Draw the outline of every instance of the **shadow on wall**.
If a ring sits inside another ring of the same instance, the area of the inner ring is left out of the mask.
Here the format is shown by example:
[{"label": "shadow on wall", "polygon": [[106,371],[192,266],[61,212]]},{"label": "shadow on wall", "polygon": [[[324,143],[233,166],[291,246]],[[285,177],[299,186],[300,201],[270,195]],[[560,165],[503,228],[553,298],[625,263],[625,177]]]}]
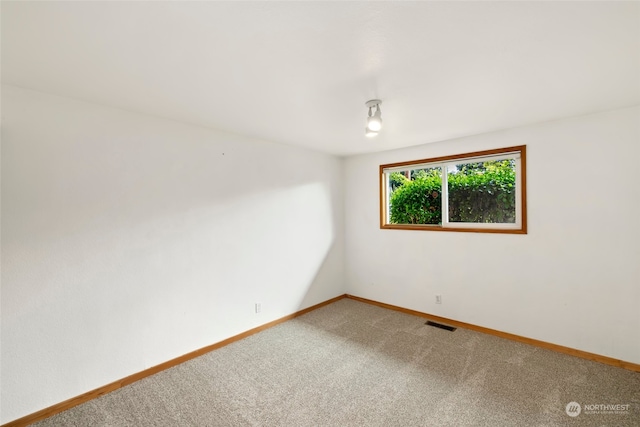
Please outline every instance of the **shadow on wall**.
[{"label": "shadow on wall", "polygon": [[[248,307],[251,300],[266,302],[286,314],[298,307],[330,254],[335,237],[332,208],[328,189],[321,182],[229,199],[126,227],[116,219],[97,228],[55,239],[45,240],[17,254],[4,246],[4,283],[10,286],[22,285],[37,291],[22,296],[15,304],[2,304],[6,344],[12,341],[11,331],[16,327],[16,347],[20,348],[26,335],[46,344],[55,336],[47,327],[60,326],[70,334],[86,329],[82,340],[69,339],[68,346],[85,353],[87,340],[103,342],[109,337],[93,333],[112,331],[119,322],[132,344],[143,345],[148,340],[150,345],[158,338],[166,339],[186,327],[200,329],[202,336],[209,337],[219,331],[215,318],[223,324],[231,316],[230,307]],[[155,325],[168,334],[163,337],[144,334]],[[53,352],[67,353],[71,348],[61,348],[52,341]],[[232,329],[242,331],[255,325],[241,323]],[[113,340],[123,340],[122,334],[110,333]],[[40,319],[31,331],[32,315]],[[203,345],[212,344],[206,338]]]}]

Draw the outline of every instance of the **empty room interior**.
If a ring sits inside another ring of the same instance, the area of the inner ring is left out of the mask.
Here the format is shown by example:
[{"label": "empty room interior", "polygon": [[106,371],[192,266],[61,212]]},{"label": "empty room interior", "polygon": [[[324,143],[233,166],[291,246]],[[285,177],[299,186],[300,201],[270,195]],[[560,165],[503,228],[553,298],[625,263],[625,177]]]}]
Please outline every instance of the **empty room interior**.
[{"label": "empty room interior", "polygon": [[1,249],[0,424],[55,426],[639,426],[640,414],[640,2],[428,2],[133,2],[1,1]]}]

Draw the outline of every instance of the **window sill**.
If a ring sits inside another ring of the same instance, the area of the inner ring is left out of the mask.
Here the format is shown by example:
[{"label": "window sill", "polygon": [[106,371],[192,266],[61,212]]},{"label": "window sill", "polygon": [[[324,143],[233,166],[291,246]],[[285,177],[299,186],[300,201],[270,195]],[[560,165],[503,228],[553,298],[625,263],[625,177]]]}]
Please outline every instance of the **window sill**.
[{"label": "window sill", "polygon": [[382,229],[405,230],[432,231],[464,232],[484,233],[503,234],[528,234],[526,227],[516,228],[506,228],[502,229],[494,228],[477,228],[467,227],[463,228],[453,227],[443,227],[439,225],[414,225],[408,224],[398,225],[387,224],[379,226]]}]

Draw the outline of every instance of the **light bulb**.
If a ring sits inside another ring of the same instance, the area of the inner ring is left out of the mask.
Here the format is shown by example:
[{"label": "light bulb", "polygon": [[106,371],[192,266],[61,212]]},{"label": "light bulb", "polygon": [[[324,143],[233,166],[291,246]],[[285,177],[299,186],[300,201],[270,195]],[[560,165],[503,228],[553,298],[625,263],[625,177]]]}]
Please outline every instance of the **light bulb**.
[{"label": "light bulb", "polygon": [[368,130],[369,129],[373,131],[377,131],[381,130],[382,124],[381,113],[379,107],[380,106],[377,106],[376,111],[374,115],[369,117],[367,123]]},{"label": "light bulb", "polygon": [[371,130],[369,127],[366,127],[365,130],[365,135],[368,137],[374,137],[378,135],[378,131]]}]

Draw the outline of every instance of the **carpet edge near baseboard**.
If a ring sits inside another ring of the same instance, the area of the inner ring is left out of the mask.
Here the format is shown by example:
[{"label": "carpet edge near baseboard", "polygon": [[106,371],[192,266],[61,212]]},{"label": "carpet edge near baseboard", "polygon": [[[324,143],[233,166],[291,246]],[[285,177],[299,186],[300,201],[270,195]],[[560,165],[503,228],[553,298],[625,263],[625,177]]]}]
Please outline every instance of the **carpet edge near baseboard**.
[{"label": "carpet edge near baseboard", "polygon": [[110,383],[35,412],[0,425],[0,427],[23,427],[42,420],[111,392],[165,370],[220,348],[297,317],[347,297],[346,293],[333,298],[256,327],[221,341],[196,350]]},{"label": "carpet edge near baseboard", "polygon": [[444,323],[453,326],[495,336],[565,354],[601,363],[636,372],[640,372],[640,364],[625,361],[556,344],[534,339],[489,328],[484,327],[418,311],[347,294],[346,298],[388,309]]},{"label": "carpet edge near baseboard", "polygon": [[0,427],[22,427],[47,418],[140,380],[220,348],[307,313],[345,298],[380,307],[448,324],[457,327],[487,334],[581,358],[637,372],[640,372],[640,365],[605,356],[521,336],[434,315],[348,294],[344,294],[333,298],[254,328],[221,341],[186,354],[157,365],[59,403],[1,425]]}]

